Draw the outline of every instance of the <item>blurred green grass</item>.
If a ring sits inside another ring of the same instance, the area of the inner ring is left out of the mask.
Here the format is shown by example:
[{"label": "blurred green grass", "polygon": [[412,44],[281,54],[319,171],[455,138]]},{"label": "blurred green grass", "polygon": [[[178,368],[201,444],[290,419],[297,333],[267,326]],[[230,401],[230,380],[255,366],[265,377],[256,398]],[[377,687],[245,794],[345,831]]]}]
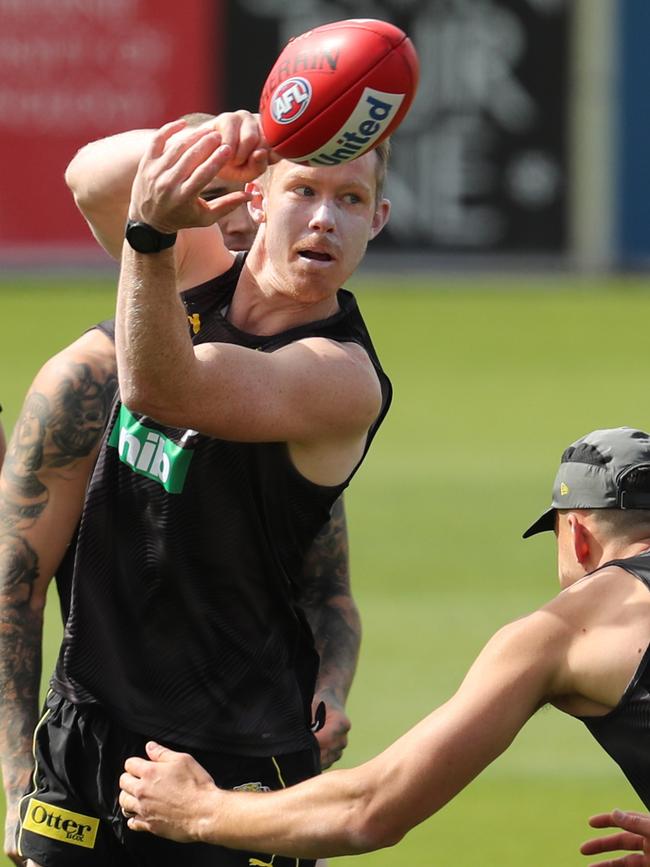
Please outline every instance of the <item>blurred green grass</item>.
[{"label": "blurred green grass", "polygon": [[[555,547],[549,535],[522,542],[520,533],[546,505],[560,453],[569,442],[593,428],[621,425],[650,426],[647,392],[646,323],[650,314],[649,283],[641,278],[590,280],[567,276],[418,277],[397,275],[359,276],[349,284],[357,293],[381,358],[395,385],[394,406],[347,497],[354,587],[365,625],[361,658],[349,706],[354,725],[343,765],[355,764],[373,755],[452,693],[481,646],[500,625],[533,609],[556,591]],[[395,849],[335,862],[342,865],[430,867],[449,864],[509,867],[587,864],[576,848],[588,836],[587,815],[615,806],[639,807],[639,801],[609,758],[596,745],[581,724],[547,708],[531,721],[507,754],[438,815],[415,830]],[[112,314],[114,280],[26,280],[0,281],[0,391],[5,426],[10,430],[37,366],[94,322]],[[51,671],[60,633],[56,607],[50,604],[44,670]]]}]

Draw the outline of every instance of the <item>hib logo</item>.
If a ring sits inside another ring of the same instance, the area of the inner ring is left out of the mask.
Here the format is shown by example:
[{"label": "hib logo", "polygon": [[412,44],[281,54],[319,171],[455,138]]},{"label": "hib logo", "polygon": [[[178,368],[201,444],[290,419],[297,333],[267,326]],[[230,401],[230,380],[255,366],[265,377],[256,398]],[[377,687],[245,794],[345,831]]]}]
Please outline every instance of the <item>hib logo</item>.
[{"label": "hib logo", "polygon": [[24,830],[59,841],[87,848],[94,848],[99,823],[99,819],[63,809],[31,798],[28,805],[26,816],[22,824]]},{"label": "hib logo", "polygon": [[372,147],[385,132],[395,117],[404,98],[404,94],[385,93],[366,87],[354,110],[339,131],[322,147],[302,159],[311,165],[318,166],[337,165],[360,156]]},{"label": "hib logo", "polygon": [[[183,489],[193,451],[184,448],[161,433],[145,426],[129,412],[126,407],[122,406],[117,420],[107,443],[118,450],[119,459],[135,472],[159,483],[170,493],[180,493]],[[183,437],[183,443],[188,436],[197,432],[189,431]]]},{"label": "hib logo", "polygon": [[273,119],[278,123],[283,124],[291,123],[301,116],[308,106],[311,99],[312,91],[309,81],[301,77],[294,77],[286,80],[277,87],[271,98],[271,111]]}]

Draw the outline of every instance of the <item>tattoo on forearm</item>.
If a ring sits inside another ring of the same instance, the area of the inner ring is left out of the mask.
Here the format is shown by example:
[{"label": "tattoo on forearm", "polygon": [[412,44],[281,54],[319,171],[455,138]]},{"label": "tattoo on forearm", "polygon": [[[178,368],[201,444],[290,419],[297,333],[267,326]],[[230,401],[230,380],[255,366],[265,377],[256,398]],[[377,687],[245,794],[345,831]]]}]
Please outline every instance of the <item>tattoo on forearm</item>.
[{"label": "tattoo on forearm", "polygon": [[41,664],[42,609],[30,606],[32,589],[38,574],[36,553],[20,535],[6,532],[0,539],[0,738],[5,789],[16,798],[26,783],[31,764],[31,742],[33,730],[37,720]]}]

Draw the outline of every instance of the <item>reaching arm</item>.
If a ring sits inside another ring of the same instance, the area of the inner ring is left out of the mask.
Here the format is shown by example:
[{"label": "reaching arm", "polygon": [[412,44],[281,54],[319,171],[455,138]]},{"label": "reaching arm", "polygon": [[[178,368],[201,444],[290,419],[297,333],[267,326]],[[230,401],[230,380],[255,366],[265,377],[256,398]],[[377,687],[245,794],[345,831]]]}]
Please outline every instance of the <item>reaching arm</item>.
[{"label": "reaching arm", "polygon": [[[126,132],[92,142],[80,149],[67,167],[65,179],[78,207],[101,246],[115,259],[120,259],[133,182],[140,162],[157,130],[141,129]],[[224,142],[236,142],[237,146],[232,160],[221,171],[221,179],[234,182],[259,174],[265,167],[261,152],[252,147],[258,134],[258,124],[255,116],[245,111],[223,113],[214,118],[207,115],[188,115],[188,127],[208,126],[221,134]],[[175,249],[181,290],[197,285],[218,273],[218,249],[220,234],[216,226],[188,230],[181,233]]]},{"label": "reaching arm", "polygon": [[11,858],[17,858],[12,843],[18,801],[32,773],[32,735],[38,716],[43,618],[47,589],[78,523],[86,485],[116,387],[114,350],[111,340],[94,330],[45,364],[30,387],[12,437],[0,479],[0,757],[7,803],[6,849]]},{"label": "reaching arm", "polygon": [[333,771],[280,792],[256,795],[220,791],[193,759],[155,746],[147,748],[153,762],[129,758],[121,783],[123,791],[120,798],[123,809],[136,816],[128,821],[134,830],[148,830],[179,840],[199,839],[236,848],[248,848],[291,856],[323,857],[364,852],[397,843],[409,829],[437,811],[507,748],[526,721],[555,689],[555,676],[566,639],[564,627],[551,617],[539,612],[500,630],[483,650],[455,695],[376,758],[354,769]]},{"label": "reaching arm", "polygon": [[339,760],[346,745],[350,722],[345,712],[345,705],[357,664],[361,635],[361,624],[357,607],[351,595],[350,583],[347,528],[343,495],[332,506],[331,518],[316,537],[307,557],[303,571],[303,592],[300,599],[313,632],[317,651],[320,657],[320,668],[313,705],[314,712],[321,701],[326,705],[327,714],[325,726],[316,734],[321,749],[321,767],[326,768]]},{"label": "reaching arm", "polygon": [[[227,343],[209,343],[193,346],[187,333],[185,314],[177,294],[177,276],[173,248],[151,255],[139,254],[125,244],[123,248],[116,319],[116,345],[121,396],[127,407],[171,426],[190,428],[218,438],[250,442],[287,442],[296,467],[318,484],[335,484],[347,477],[362,456],[368,430],[380,410],[381,392],[377,375],[365,351],[360,346],[315,337],[302,339],[269,353]],[[218,134],[195,130],[179,140],[173,138],[180,131],[171,123],[156,135],[139,168],[133,187],[130,216],[169,234],[185,226],[208,225],[249,194],[233,193],[212,202],[203,201],[198,193],[231,159],[231,148],[220,146]],[[265,306],[252,275],[246,269],[237,285]],[[318,479],[304,468],[317,465]],[[233,260],[226,250],[223,271]]]},{"label": "reaching arm", "polygon": [[78,152],[68,166],[65,175],[65,180],[73,195],[77,206],[89,225],[97,241],[114,258],[119,259],[121,250],[132,186],[139,162],[155,131],[142,129],[130,131],[89,143]]}]

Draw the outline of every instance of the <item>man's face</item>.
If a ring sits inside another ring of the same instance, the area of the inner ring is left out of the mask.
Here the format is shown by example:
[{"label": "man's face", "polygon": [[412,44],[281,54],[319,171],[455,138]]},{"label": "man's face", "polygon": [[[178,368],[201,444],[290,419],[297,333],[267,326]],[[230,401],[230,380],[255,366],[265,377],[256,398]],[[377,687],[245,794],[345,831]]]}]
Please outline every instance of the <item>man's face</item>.
[{"label": "man's face", "polygon": [[368,241],[379,232],[387,220],[390,206],[386,199],[376,204],[376,154],[370,153],[356,160],[334,167],[321,168],[305,166],[287,161],[278,163],[257,188],[261,190],[261,207],[256,210],[263,224],[263,243],[270,269],[282,291],[319,297],[337,290],[354,271],[364,255]]},{"label": "man's face", "polygon": [[[241,205],[229,214],[219,219],[218,224],[221,230],[225,245],[229,250],[236,251],[250,250],[258,228],[250,215],[246,205]],[[229,193],[242,190],[245,185],[226,181],[218,177],[202,192],[202,197],[208,201],[213,200]]]}]

